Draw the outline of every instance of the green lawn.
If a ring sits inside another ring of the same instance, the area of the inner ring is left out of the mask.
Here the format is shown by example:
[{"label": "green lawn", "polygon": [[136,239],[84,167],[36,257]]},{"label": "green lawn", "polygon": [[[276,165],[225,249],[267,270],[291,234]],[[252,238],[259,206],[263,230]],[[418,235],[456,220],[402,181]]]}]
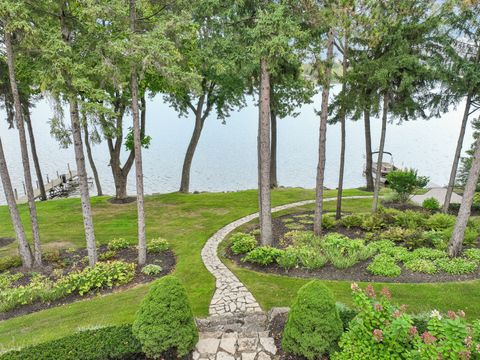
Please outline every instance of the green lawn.
[{"label": "green lawn", "polygon": [[[221,227],[238,218],[257,211],[257,191],[243,191],[230,193],[207,193],[187,195],[176,193],[146,197],[147,233],[148,238],[160,236],[169,240],[177,257],[177,265],[175,273],[186,286],[195,315],[204,317],[208,312],[208,305],[214,290],[214,279],[201,263],[200,252],[207,239]],[[85,327],[131,322],[140,301],[148,289],[148,285],[142,285],[128,290],[79,302],[0,322],[0,350],[41,342],[67,335]],[[413,312],[436,307],[442,310],[462,308],[471,316],[480,317],[480,306],[476,305],[480,290],[480,281],[456,284],[414,285],[400,284],[391,286],[394,296],[400,301],[410,305]],[[67,199],[37,204],[42,240],[45,248],[84,246],[83,225],[79,199]],[[108,202],[106,197],[92,199],[97,242],[102,245],[115,237],[124,237],[135,243],[136,233],[136,204],[113,205]],[[228,264],[254,294],[265,310],[273,306],[288,306],[296,291],[307,280],[262,274],[242,269],[236,269],[232,264]],[[272,198],[273,206],[277,205],[314,198],[314,191],[301,189],[281,189],[273,192]],[[349,302],[349,282],[325,282],[332,288],[340,301]],[[344,211],[370,211],[370,199],[345,200]],[[13,236],[7,209],[4,205],[0,209],[0,236]],[[344,191],[344,196],[369,195],[365,192],[353,189]],[[23,204],[21,210],[25,225],[28,230],[27,209]],[[14,252],[15,245],[0,250],[0,256]],[[324,204],[327,210],[334,210],[334,202]],[[336,195],[336,191],[327,191],[325,196],[332,197]]]}]

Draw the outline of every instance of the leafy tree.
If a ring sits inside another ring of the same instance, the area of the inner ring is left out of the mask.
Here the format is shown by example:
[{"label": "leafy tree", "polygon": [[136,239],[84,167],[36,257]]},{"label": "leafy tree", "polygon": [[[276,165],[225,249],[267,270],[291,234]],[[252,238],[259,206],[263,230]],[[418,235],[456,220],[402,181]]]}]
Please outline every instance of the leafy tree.
[{"label": "leafy tree", "polygon": [[398,196],[398,198],[402,203],[406,203],[411,195],[415,190],[419,188],[424,188],[427,184],[430,178],[422,176],[418,176],[417,170],[411,169],[405,170],[395,170],[387,174],[387,179],[389,187],[395,191]]},{"label": "leafy tree", "polygon": [[22,28],[25,20],[28,15],[21,11],[18,6],[23,4],[13,4],[5,3],[4,7],[0,8],[0,16],[1,20],[0,25],[3,35],[7,58],[7,64],[12,97],[13,97],[15,119],[18,130],[25,184],[27,195],[34,248],[34,262],[36,266],[42,266],[42,261],[40,235],[33,187],[30,169],[30,164],[26,136],[22,105],[18,88],[16,76],[15,61],[15,56],[12,38],[12,32]]},{"label": "leafy tree", "polygon": [[442,8],[446,24],[442,28],[444,32],[444,39],[437,66],[442,75],[443,85],[437,100],[440,109],[446,108],[451,104],[457,104],[460,100],[465,99],[465,107],[452,166],[445,200],[443,206],[443,211],[448,212],[461,154],[466,129],[469,117],[480,108],[480,7],[480,3],[473,1],[467,1],[453,0],[445,2]]}]

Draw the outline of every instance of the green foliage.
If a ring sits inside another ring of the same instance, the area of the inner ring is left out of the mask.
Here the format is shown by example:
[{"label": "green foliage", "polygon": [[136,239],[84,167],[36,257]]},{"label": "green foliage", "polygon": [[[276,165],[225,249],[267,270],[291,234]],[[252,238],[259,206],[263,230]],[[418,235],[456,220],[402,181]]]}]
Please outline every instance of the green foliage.
[{"label": "green foliage", "polygon": [[14,267],[17,267],[22,265],[21,258],[18,256],[3,256],[1,257],[0,258],[0,272],[10,269]]},{"label": "green foliage", "polygon": [[247,253],[251,251],[258,245],[256,240],[254,236],[249,234],[241,233],[234,233],[230,238],[232,244],[231,249],[233,253],[238,254],[243,254]]},{"label": "green foliage", "polygon": [[130,242],[127,240],[123,238],[116,238],[110,241],[109,241],[107,245],[109,250],[114,250],[116,251],[128,248],[129,246],[130,248]]},{"label": "green foliage", "polygon": [[98,259],[101,261],[105,261],[113,259],[117,254],[118,253],[114,250],[108,250],[98,255]]},{"label": "green foliage", "polygon": [[326,230],[328,230],[333,229],[336,225],[336,221],[334,217],[329,215],[323,215],[322,218],[322,228]]},{"label": "green foliage", "polygon": [[391,240],[397,242],[402,242],[406,244],[410,248],[414,248],[422,246],[424,241],[423,235],[420,231],[409,228],[403,228],[398,226],[389,228],[385,231],[380,234],[380,239]]},{"label": "green foliage", "polygon": [[154,282],[145,298],[143,299],[134,321],[132,328],[133,333],[140,342],[143,350],[147,356],[156,359],[160,358],[168,352],[173,352],[175,356],[182,357],[187,355],[194,347],[198,340],[198,331],[196,326],[188,299],[186,291],[177,278],[170,276],[166,276]]},{"label": "green foliage", "polygon": [[157,275],[161,273],[163,269],[162,268],[160,265],[154,264],[147,264],[149,265],[145,265],[141,270],[142,273],[148,275]]},{"label": "green foliage", "polygon": [[467,274],[472,273],[477,270],[479,264],[474,261],[469,260],[462,258],[443,258],[441,259],[437,259],[435,262],[439,269],[450,274],[455,275]]},{"label": "green foliage", "polygon": [[121,325],[81,331],[72,335],[52,341],[24,348],[20,350],[8,352],[0,355],[0,360],[72,360],[76,359],[89,360],[120,359],[131,359],[141,355],[141,347],[139,341],[132,335],[131,325]]},{"label": "green foliage", "polygon": [[425,209],[432,211],[437,211],[440,209],[440,205],[439,201],[435,198],[433,197],[432,197],[425,199],[422,203],[422,207]]},{"label": "green foliage", "polygon": [[54,250],[53,251],[49,251],[42,254],[42,260],[48,263],[59,263],[61,260],[60,250]]},{"label": "green foliage", "polygon": [[296,249],[291,247],[289,247],[279,256],[278,256],[276,260],[279,266],[288,271],[288,270],[297,266],[299,261],[298,258]]},{"label": "green foliage", "polygon": [[[125,147],[127,151],[132,151],[134,148],[134,131],[133,127],[129,127],[128,132],[125,138]],[[147,149],[149,148],[151,141],[151,136],[146,135],[142,134],[141,139],[141,147]]]},{"label": "green foliage", "polygon": [[466,249],[463,253],[466,258],[473,261],[477,263],[480,263],[480,249],[474,248],[470,249]]},{"label": "green foliage", "polygon": [[435,260],[439,259],[443,259],[447,257],[448,257],[447,253],[444,251],[436,249],[426,248],[417,248],[419,249],[415,249],[412,253],[412,258],[415,259]]},{"label": "green foliage", "polygon": [[351,215],[345,216],[341,218],[340,223],[340,224],[349,229],[353,227],[361,227],[363,223],[363,218],[361,215],[353,214]]},{"label": "green foliage", "polygon": [[418,272],[422,273],[433,274],[437,272],[437,267],[436,267],[434,262],[430,260],[420,259],[414,259],[404,263],[405,268],[406,268],[414,272]]},{"label": "green foliage", "polygon": [[282,347],[286,352],[305,357],[310,360],[321,359],[323,354],[331,350],[342,332],[343,326],[331,291],[319,281],[312,281],[300,288],[290,310],[283,334]]},{"label": "green foliage", "polygon": [[339,234],[332,233],[327,235],[322,239],[321,246],[329,261],[337,268],[344,269],[352,266],[358,262],[369,258],[373,253],[369,248],[365,246],[363,240],[353,240]]},{"label": "green foliage", "polygon": [[303,231],[293,230],[295,231],[290,231],[284,234],[282,241],[286,243],[291,243],[294,247],[309,246],[317,246],[320,241],[320,238],[314,235],[313,231]]},{"label": "green foliage", "polygon": [[162,238],[154,238],[156,239],[151,239],[147,244],[147,251],[150,253],[160,253],[165,251],[169,249],[169,244],[167,240]]},{"label": "green foliage", "polygon": [[323,254],[317,250],[310,247],[300,247],[295,249],[298,260],[301,265],[302,266],[309,270],[314,270],[322,268],[328,262],[328,258]]},{"label": "green foliage", "polygon": [[444,230],[450,228],[454,226],[456,220],[455,216],[441,213],[439,213],[432,215],[426,222],[426,227],[431,230],[437,230],[435,231]]},{"label": "green foliage", "polygon": [[349,324],[357,314],[357,311],[342,303],[338,302],[335,304],[342,322],[344,331],[348,329],[349,325]]},{"label": "green foliage", "polygon": [[254,249],[247,254],[242,260],[242,262],[249,262],[259,264],[265,266],[269,265],[275,262],[279,256],[283,254],[283,250],[278,249],[273,247],[266,246],[262,246]]},{"label": "green foliage", "polygon": [[39,274],[34,274],[27,285],[14,286],[3,289],[0,293],[0,311],[8,311],[20,306],[30,304],[38,301],[43,302],[48,302],[65,297],[69,294],[76,293],[82,296],[90,292],[101,288],[117,286],[130,282],[133,278],[135,273],[135,264],[133,264],[117,261],[105,263],[99,263],[93,268],[87,267],[81,271],[70,273],[68,275],[61,277],[55,282]]},{"label": "green foliage", "polygon": [[401,269],[396,263],[395,258],[389,255],[385,254],[379,254],[374,257],[372,262],[368,265],[367,270],[374,275],[392,277],[398,277],[401,273]]},{"label": "green foliage", "polygon": [[389,249],[396,247],[395,243],[393,241],[389,240],[380,240],[376,241],[373,241],[368,244],[367,247],[369,249],[374,253],[376,252],[378,253],[382,253]]},{"label": "green foliage", "polygon": [[291,223],[285,223],[284,225],[287,229],[292,230],[304,230],[305,228],[306,227],[302,224],[294,222],[289,222]]},{"label": "green foliage", "polygon": [[361,228],[366,231],[371,232],[378,230],[385,226],[385,224],[384,220],[382,216],[378,214],[369,214],[365,216],[362,223]]},{"label": "green foliage", "polygon": [[418,359],[425,360],[441,358],[446,359],[460,359],[464,353],[466,358],[473,354],[478,355],[478,332],[476,322],[470,327],[465,320],[465,315],[463,311],[454,312],[450,310],[446,316],[442,316],[438,311],[433,310],[428,318],[424,316],[413,317],[405,313],[404,306],[398,307],[390,301],[390,292],[384,288],[378,295],[370,284],[363,292],[356,284],[352,284],[353,296],[353,302],[358,313],[354,319],[350,321],[349,328],[342,336],[339,343],[340,351],[331,356],[333,360],[367,359]]},{"label": "green foliage", "polygon": [[8,271],[0,273],[0,291],[1,291],[8,288],[12,286],[12,284],[23,277],[25,275],[22,273],[15,273],[13,274]]},{"label": "green foliage", "polygon": [[430,245],[439,250],[443,250],[444,251],[447,249],[448,243],[449,238],[445,236],[444,232],[440,231],[438,231],[431,230],[423,233],[423,238],[425,239],[425,243],[426,245]]},{"label": "green foliage", "polygon": [[406,211],[398,213],[395,217],[395,223],[399,226],[403,228],[410,229],[417,229],[424,226],[427,219],[426,215],[420,212],[410,210],[406,210]]},{"label": "green foliage", "polygon": [[398,195],[400,201],[404,203],[407,202],[411,194],[413,194],[416,189],[425,187],[428,184],[429,178],[427,177],[418,176],[417,171],[418,170],[410,169],[408,170],[395,170],[388,173],[386,178],[388,182],[389,187],[395,191]]}]

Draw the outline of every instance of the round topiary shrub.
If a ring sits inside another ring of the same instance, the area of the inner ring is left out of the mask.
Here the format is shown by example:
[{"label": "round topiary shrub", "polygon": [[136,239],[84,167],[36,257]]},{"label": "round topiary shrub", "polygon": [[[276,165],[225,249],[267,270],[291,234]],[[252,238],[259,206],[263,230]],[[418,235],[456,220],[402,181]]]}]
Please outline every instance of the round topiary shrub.
[{"label": "round topiary shrub", "polygon": [[311,281],[305,285],[299,290],[289,313],[283,334],[282,347],[286,352],[307,358],[308,360],[321,359],[323,354],[331,350],[342,333],[343,327],[333,296],[330,290],[318,281]]},{"label": "round topiary shrub", "polygon": [[147,356],[151,358],[156,359],[163,357],[169,358],[182,357],[188,354],[194,347],[198,340],[198,332],[187,296],[186,291],[177,278],[173,276],[166,276],[154,282],[141,304],[140,308],[136,314],[132,329],[135,336],[141,343],[142,349]]}]

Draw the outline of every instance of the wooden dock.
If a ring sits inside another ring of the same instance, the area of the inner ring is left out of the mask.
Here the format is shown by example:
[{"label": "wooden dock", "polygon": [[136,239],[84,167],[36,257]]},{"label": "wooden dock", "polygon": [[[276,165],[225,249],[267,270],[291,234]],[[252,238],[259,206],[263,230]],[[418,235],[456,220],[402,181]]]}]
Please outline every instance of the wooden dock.
[{"label": "wooden dock", "polygon": [[[64,190],[70,185],[67,185],[77,178],[77,172],[69,169],[66,174],[57,174],[57,178],[44,184],[46,193],[48,198],[53,198],[55,194],[59,191]],[[26,194],[24,196],[18,197],[17,189],[15,189],[16,202],[19,204],[27,203],[28,201]],[[41,195],[40,188],[34,188],[34,198],[39,199]],[[47,175],[47,181],[49,180]]]}]

